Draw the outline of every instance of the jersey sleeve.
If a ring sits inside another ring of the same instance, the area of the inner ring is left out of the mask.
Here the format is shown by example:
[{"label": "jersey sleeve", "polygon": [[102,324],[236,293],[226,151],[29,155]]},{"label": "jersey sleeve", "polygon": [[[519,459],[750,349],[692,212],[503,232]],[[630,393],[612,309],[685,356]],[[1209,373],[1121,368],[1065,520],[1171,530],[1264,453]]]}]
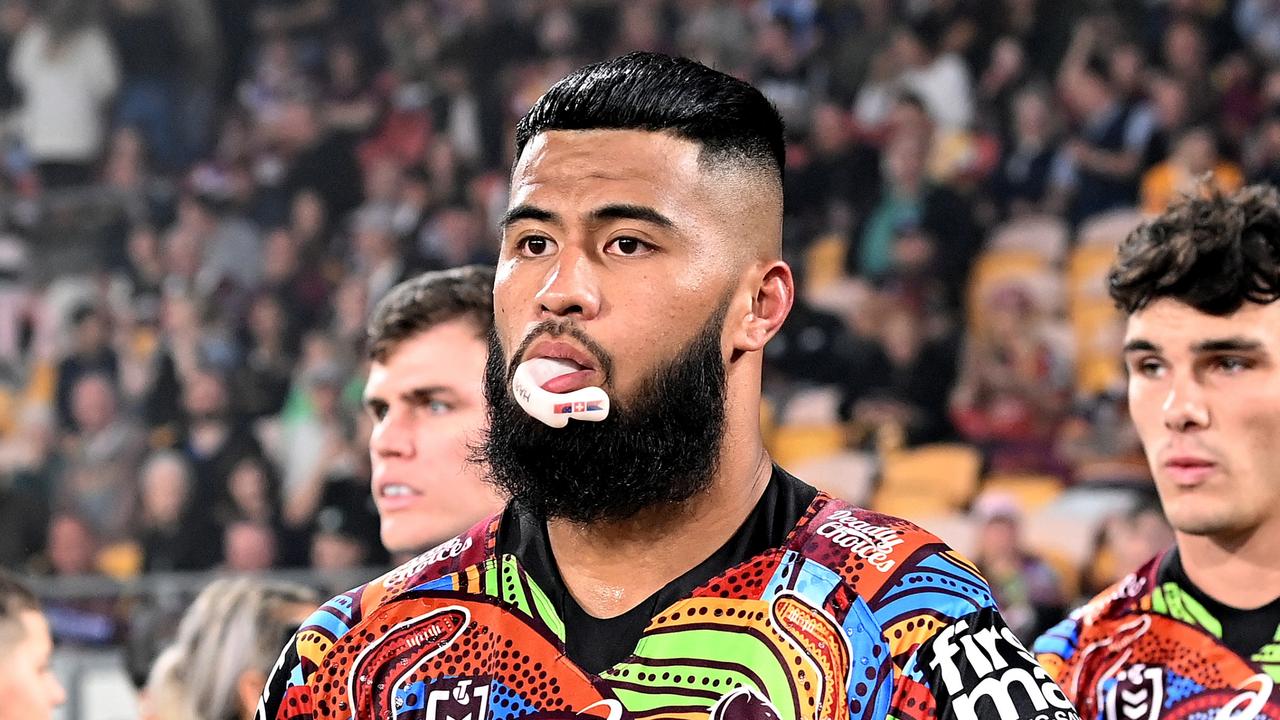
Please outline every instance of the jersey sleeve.
[{"label": "jersey sleeve", "polygon": [[[1042,667],[1007,626],[995,607],[986,607],[958,618],[943,626],[918,647],[904,669],[905,681],[893,701],[894,717],[934,717],[949,720],[1079,720],[1079,716],[1052,676]],[[931,706],[931,713],[911,712],[913,706]]]},{"label": "jersey sleeve", "polygon": [[314,716],[310,690],[297,649],[297,637],[295,636],[284,649],[270,674],[255,716],[255,720],[309,720]]}]

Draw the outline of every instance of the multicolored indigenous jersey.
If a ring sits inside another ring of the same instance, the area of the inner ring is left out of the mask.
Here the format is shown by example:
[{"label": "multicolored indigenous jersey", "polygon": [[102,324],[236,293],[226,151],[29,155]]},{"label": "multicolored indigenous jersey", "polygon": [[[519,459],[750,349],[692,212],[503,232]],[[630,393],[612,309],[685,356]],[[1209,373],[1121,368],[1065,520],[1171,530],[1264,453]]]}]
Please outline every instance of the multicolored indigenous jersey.
[{"label": "multicolored indigenous jersey", "polygon": [[1051,672],[1085,718],[1115,720],[1280,720],[1280,620],[1280,599],[1256,610],[1238,610],[1212,600],[1188,580],[1175,549],[1163,553],[1080,609],[1035,642],[1034,648],[1041,663]]},{"label": "multicolored indigenous jersey", "polygon": [[[341,719],[504,720],[535,718],[782,720],[844,720],[849,718],[1077,720],[1069,701],[1002,622],[988,587],[972,565],[933,536],[906,521],[853,507],[809,489],[778,543],[724,568],[677,599],[655,605],[623,659],[592,673],[566,640],[566,600],[528,569],[538,563],[506,550],[503,524],[539,527],[507,511],[379,579],[331,600],[309,619],[282,654],[259,709],[259,720]],[[777,468],[770,486],[803,485]]]}]

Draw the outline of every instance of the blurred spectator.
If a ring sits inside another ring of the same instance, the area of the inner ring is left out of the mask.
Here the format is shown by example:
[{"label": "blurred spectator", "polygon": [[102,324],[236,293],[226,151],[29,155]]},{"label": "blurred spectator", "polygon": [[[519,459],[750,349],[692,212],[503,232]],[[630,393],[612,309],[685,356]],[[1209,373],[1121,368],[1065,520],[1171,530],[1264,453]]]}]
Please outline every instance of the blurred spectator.
[{"label": "blurred spectator", "polygon": [[[377,514],[368,511],[367,503],[353,506],[349,503],[335,502],[321,507],[315,514],[315,529],[312,535],[310,549],[310,567],[323,572],[334,572],[361,568],[369,564],[378,535]],[[365,489],[362,485],[358,489],[363,495]]]},{"label": "blurred spectator", "polygon": [[974,118],[974,93],[969,69],[959,55],[943,46],[945,26],[932,17],[914,25],[901,25],[893,34],[893,54],[900,68],[899,83],[906,89],[922,98],[930,114],[944,130],[968,129]]},{"label": "blurred spectator", "polygon": [[1138,500],[1127,513],[1108,518],[1100,529],[1090,556],[1085,560],[1081,591],[1084,597],[1092,597],[1120,580],[1134,568],[1144,564],[1158,553],[1166,550],[1174,544],[1173,531],[1165,517],[1154,491],[1140,494]]},{"label": "blurred spectator", "polygon": [[1150,474],[1145,455],[1135,429],[1129,420],[1127,398],[1123,389],[1098,393],[1078,400],[1071,414],[1064,422],[1059,431],[1055,452],[1070,468],[1072,479],[1079,483],[1102,484],[1126,483],[1136,485],[1150,483]]},{"label": "blurred spectator", "polygon": [[1011,136],[1005,139],[1005,156],[990,181],[990,195],[997,205],[997,211],[1000,218],[1047,212],[1060,212],[1060,199],[1055,197],[1051,180],[1053,165],[1059,151],[1059,141],[1049,98],[1038,89],[1026,88],[1013,97],[1013,126]]},{"label": "blurred spectator", "polygon": [[116,388],[108,376],[96,373],[81,376],[73,388],[71,402],[76,431],[63,439],[62,451],[66,459],[55,500],[59,508],[72,509],[92,524],[97,535],[110,542],[124,539],[130,532],[137,501],[136,473],[145,451],[145,437],[140,428],[120,412]]},{"label": "blurred spectator", "polygon": [[270,670],[279,655],[279,646],[289,639],[320,600],[309,588],[279,582],[224,578],[210,583],[196,598],[179,623],[173,643],[160,654],[152,668],[143,691],[143,720],[189,720],[193,718],[222,718],[246,720],[254,716]]},{"label": "blurred spectator", "polygon": [[1086,57],[1068,64],[1059,80],[1062,92],[1077,121],[1077,133],[1064,144],[1064,166],[1057,171],[1059,184],[1072,190],[1073,196],[1068,219],[1077,224],[1090,216],[1113,208],[1131,206],[1136,203],[1141,163],[1151,136],[1153,121],[1150,114],[1119,95],[1108,75],[1108,69],[1095,57]]},{"label": "blurred spectator", "polygon": [[293,349],[297,342],[284,309],[276,297],[268,293],[260,293],[250,302],[246,320],[247,337],[244,343],[245,351],[243,363],[237,366],[232,377],[233,396],[237,405],[237,414],[249,420],[275,415],[282,410],[288,395],[293,367]]},{"label": "blurred spectator", "polygon": [[59,512],[51,518],[48,529],[45,554],[38,564],[36,569],[46,574],[64,577],[74,577],[97,573],[96,557],[99,550],[99,539],[88,522],[73,513]]},{"label": "blurred spectator", "polygon": [[302,378],[309,412],[280,419],[282,434],[278,451],[279,465],[283,470],[282,496],[286,523],[293,527],[302,526],[315,514],[325,483],[330,476],[351,473],[355,452],[350,439],[354,436],[352,420],[342,401],[342,393],[347,377],[343,369],[332,363],[309,370]]},{"label": "blurred spectator", "polygon": [[233,469],[246,457],[261,457],[262,452],[257,440],[232,415],[224,378],[216,371],[209,368],[198,368],[185,378],[183,397],[185,416],[183,434],[177,445],[187,456],[192,464],[195,482],[191,501],[194,507],[211,508],[225,502],[228,492],[226,483]]},{"label": "blurred spectator", "polygon": [[190,189],[179,202],[178,222],[171,231],[190,237],[200,254],[194,289],[203,298],[233,298],[237,292],[243,293],[256,288],[261,278],[261,241],[258,230],[251,222],[234,211],[231,195],[230,178],[223,172],[211,166],[200,166],[189,177]]},{"label": "blurred spectator", "polygon": [[280,527],[281,517],[279,482],[273,468],[262,458],[248,455],[232,468],[228,483],[229,502],[217,510],[217,516],[223,525],[239,520],[245,520],[258,524]]},{"label": "blurred spectator", "polygon": [[1280,4],[1272,0],[1239,0],[1235,7],[1234,18],[1236,31],[1252,50],[1272,64],[1280,63]]},{"label": "blurred spectator", "polygon": [[161,451],[151,455],[142,467],[140,528],[138,534],[143,554],[143,569],[148,572],[161,571],[204,570],[214,567],[220,559],[218,555],[218,534],[207,508],[194,507],[191,503],[193,477],[189,462],[180,454],[173,451]]},{"label": "blurred spectator", "polygon": [[986,449],[994,472],[1053,472],[1058,470],[1052,458],[1054,434],[1066,408],[1069,372],[1064,359],[1047,339],[1044,326],[1033,300],[1026,290],[1010,285],[995,289],[982,310],[983,326],[974,329],[964,350],[959,378],[951,399],[951,419],[964,438]]},{"label": "blurred spectator", "polygon": [[270,526],[245,520],[231,523],[225,528],[223,538],[223,570],[234,573],[259,573],[272,569],[277,564],[278,538],[276,531]]},{"label": "blurred spectator", "polygon": [[326,78],[321,108],[325,123],[334,132],[354,140],[360,138],[371,129],[378,115],[380,108],[358,47],[352,41],[338,40],[329,45],[326,55]]},{"label": "blurred spectator", "polygon": [[1010,628],[1024,642],[1030,642],[1064,617],[1068,602],[1057,574],[1045,561],[1025,548],[1022,536],[1022,518],[1015,501],[1010,497],[992,494],[981,498],[975,511],[979,524],[977,545],[973,557],[974,562],[991,586],[998,605]]},{"label": "blurred spectator", "polygon": [[1155,215],[1163,212],[1174,201],[1197,192],[1208,176],[1208,185],[1222,193],[1231,193],[1244,185],[1243,171],[1235,164],[1219,158],[1216,139],[1208,127],[1198,126],[1185,131],[1176,141],[1171,155],[1166,161],[1149,169],[1142,178],[1140,206],[1143,212]]},{"label": "blurred spectator", "polygon": [[104,134],[106,105],[119,84],[119,69],[111,42],[99,21],[97,2],[93,0],[51,0],[37,18],[22,31],[10,57],[9,74],[23,95],[21,134],[27,151],[37,164],[42,182],[50,188],[88,184],[94,179],[94,166],[101,154]]},{"label": "blurred spectator", "polygon": [[37,597],[14,578],[0,570],[0,665],[6,669],[0,676],[0,697],[5,697],[5,702],[0,704],[0,720],[51,720],[54,716],[54,710],[65,702],[66,693],[50,665],[53,648],[49,625],[42,613]]},{"label": "blurred spectator", "polygon": [[72,409],[72,391],[82,377],[92,374],[101,374],[114,384],[119,376],[119,362],[116,352],[110,345],[111,334],[108,317],[101,309],[86,305],[75,308],[70,317],[72,346],[69,353],[58,365],[57,378],[56,405],[60,427],[74,430],[77,426]]},{"label": "blurred spectator", "polygon": [[49,519],[49,511],[45,500],[29,489],[15,486],[13,475],[7,472],[0,475],[0,526],[5,529],[0,535],[0,567],[15,570],[25,570],[29,559],[43,551]]},{"label": "blurred spectator", "polygon": [[929,337],[925,321],[908,307],[895,305],[885,307],[878,338],[888,368],[883,384],[874,384],[861,376],[855,382],[863,389],[850,410],[851,417],[863,426],[876,429],[892,426],[903,432],[908,446],[947,440],[954,435],[948,416],[947,404],[951,387],[955,381],[957,348],[954,339]]},{"label": "blurred spectator", "polygon": [[957,297],[977,248],[975,230],[968,205],[953,191],[944,186],[934,184],[925,177],[925,164],[929,151],[929,142],[917,133],[899,132],[889,143],[883,158],[884,180],[881,197],[864,224],[856,254],[852,253],[858,274],[874,279],[884,276],[892,266],[895,234],[904,226],[919,226],[939,241],[939,252],[935,270],[953,297]]}]

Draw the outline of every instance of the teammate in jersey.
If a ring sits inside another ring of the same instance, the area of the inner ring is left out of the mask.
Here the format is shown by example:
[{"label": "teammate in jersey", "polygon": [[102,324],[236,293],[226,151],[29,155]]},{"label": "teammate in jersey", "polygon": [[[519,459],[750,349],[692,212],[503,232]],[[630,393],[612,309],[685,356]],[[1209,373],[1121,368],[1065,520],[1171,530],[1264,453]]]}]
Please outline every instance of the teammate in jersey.
[{"label": "teammate in jersey", "polygon": [[1280,302],[1280,196],[1273,188],[1254,186],[1227,198],[1209,193],[1182,203],[1132,232],[1121,246],[1109,278],[1112,297],[1128,316],[1124,355],[1129,377],[1129,404],[1165,513],[1175,532],[1175,544],[1036,641],[1034,649],[1087,719],[1150,720],[1157,718],[1280,718],[1280,530]]},{"label": "teammate in jersey", "polygon": [[[715,718],[719,719],[976,718],[1071,720],[1077,717],[1064,695],[1003,624],[987,586],[969,562],[911,523],[855,508],[817,492],[770,462],[759,431],[762,350],[789,313],[794,290],[790,269],[781,260],[783,133],[778,113],[752,86],[688,60],[639,52],[577,71],[548,90],[518,125],[516,158],[495,286],[495,329],[485,376],[490,428],[481,454],[496,484],[513,498],[504,512],[368,585],[338,597],[319,610],[288,647],[267,689],[260,718],[297,718]],[[576,399],[539,414],[529,404],[546,395]],[[524,367],[540,368],[535,388],[520,383]]]}]

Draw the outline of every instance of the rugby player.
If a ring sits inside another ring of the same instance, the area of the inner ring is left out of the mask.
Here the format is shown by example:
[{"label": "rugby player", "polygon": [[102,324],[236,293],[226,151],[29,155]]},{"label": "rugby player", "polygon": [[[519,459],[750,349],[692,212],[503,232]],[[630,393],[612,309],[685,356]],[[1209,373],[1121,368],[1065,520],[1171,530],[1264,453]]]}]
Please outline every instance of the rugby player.
[{"label": "rugby player", "polygon": [[1165,514],[1174,530],[1175,543],[1035,642],[1036,653],[1086,718],[1137,720],[1202,717],[1240,720],[1280,717],[1280,502],[1280,302],[1280,195],[1272,187],[1252,186],[1227,197],[1209,191],[1188,199],[1134,230],[1122,244],[1109,276],[1111,297],[1128,316],[1124,350],[1131,415],[1140,436]]},{"label": "rugby player", "polygon": [[366,338],[371,368],[363,399],[373,424],[370,446],[373,496],[379,513],[382,543],[391,554],[407,559],[461,532],[502,508],[503,501],[495,489],[484,480],[483,467],[468,461],[471,447],[478,442],[485,420],[483,381],[487,342],[493,323],[492,301],[493,269],[488,267],[470,266],[423,274],[395,286],[377,305],[370,320]]},{"label": "rugby player", "polygon": [[42,613],[36,597],[25,587],[5,572],[0,571],[0,670],[0,720],[48,720],[54,716],[54,710],[66,700],[66,693],[50,666],[53,645],[48,623]]},{"label": "rugby player", "polygon": [[714,718],[719,719],[976,718],[1069,720],[1077,717],[1066,698],[1003,623],[987,586],[967,560],[907,521],[862,510],[819,493],[772,463],[762,444],[759,417],[763,349],[791,310],[795,283],[781,255],[783,128],[777,112],[754,87],[689,60],[638,52],[579,70],[553,86],[521,120],[494,293],[495,324],[485,376],[490,425],[480,456],[511,501],[502,513],[377,580],[332,600],[314,615],[284,652],[261,705],[260,718]]}]

